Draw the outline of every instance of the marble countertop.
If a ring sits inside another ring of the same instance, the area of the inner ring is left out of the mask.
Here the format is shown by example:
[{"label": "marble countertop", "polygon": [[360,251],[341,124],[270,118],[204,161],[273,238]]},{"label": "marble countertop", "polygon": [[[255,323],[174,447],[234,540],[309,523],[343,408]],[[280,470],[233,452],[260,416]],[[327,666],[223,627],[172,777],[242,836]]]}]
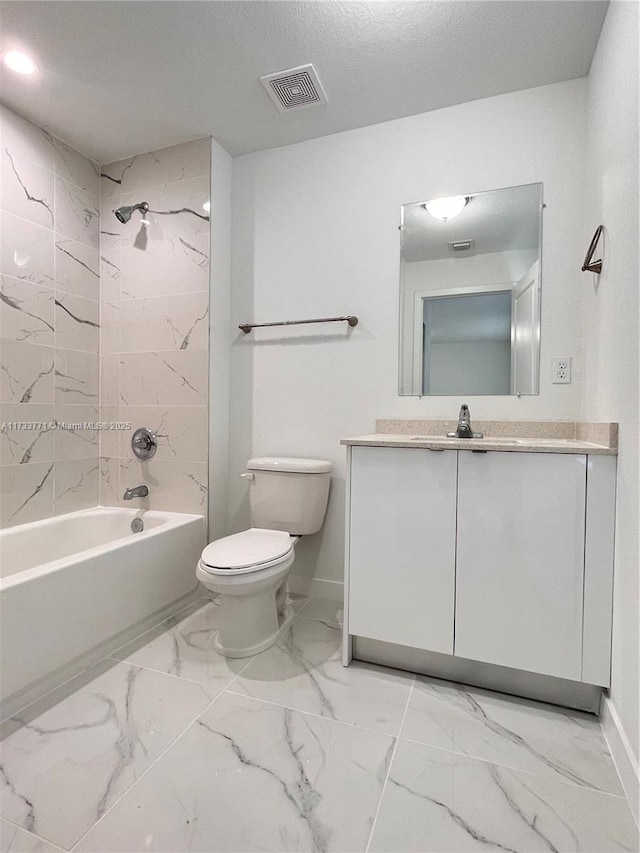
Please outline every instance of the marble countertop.
[{"label": "marble countertop", "polygon": [[479,422],[472,424],[475,431],[484,432],[484,439],[459,439],[446,437],[447,431],[455,431],[455,422],[408,419],[378,420],[376,424],[377,433],[343,439],[340,444],[355,446],[414,447],[434,450],[455,449],[482,451],[529,452],[617,455],[617,424],[595,424],[568,422]]}]

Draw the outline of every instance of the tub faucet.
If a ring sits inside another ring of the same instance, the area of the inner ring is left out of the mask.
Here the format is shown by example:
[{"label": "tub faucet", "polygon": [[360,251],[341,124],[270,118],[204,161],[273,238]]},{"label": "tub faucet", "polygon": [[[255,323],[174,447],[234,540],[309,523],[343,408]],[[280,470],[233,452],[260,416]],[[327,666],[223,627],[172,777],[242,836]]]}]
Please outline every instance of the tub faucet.
[{"label": "tub faucet", "polygon": [[473,433],[471,424],[469,408],[467,404],[462,404],[459,414],[459,418],[457,428],[455,432],[451,432],[446,435],[449,437],[453,437],[462,439],[483,438],[483,433]]},{"label": "tub faucet", "polygon": [[145,485],[140,485],[133,488],[126,488],[123,497],[124,500],[131,500],[135,498],[140,498],[147,497],[149,493],[149,488]]}]

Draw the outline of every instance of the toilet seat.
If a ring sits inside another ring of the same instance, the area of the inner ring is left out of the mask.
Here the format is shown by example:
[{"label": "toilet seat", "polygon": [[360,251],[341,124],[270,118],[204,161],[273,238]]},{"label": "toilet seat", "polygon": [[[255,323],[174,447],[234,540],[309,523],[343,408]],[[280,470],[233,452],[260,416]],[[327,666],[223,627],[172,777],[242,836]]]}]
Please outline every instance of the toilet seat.
[{"label": "toilet seat", "polygon": [[259,571],[276,566],[288,560],[292,554],[295,540],[286,532],[268,529],[251,528],[246,531],[219,539],[209,544],[202,553],[199,567],[208,574],[228,576],[246,574]]}]

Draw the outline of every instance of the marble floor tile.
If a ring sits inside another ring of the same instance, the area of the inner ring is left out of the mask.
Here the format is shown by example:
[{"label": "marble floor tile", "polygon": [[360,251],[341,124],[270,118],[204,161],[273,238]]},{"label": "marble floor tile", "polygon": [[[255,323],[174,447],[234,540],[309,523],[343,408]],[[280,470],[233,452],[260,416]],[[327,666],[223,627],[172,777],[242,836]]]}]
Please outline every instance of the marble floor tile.
[{"label": "marble floor tile", "polygon": [[105,671],[104,666],[95,668],[102,673],[78,691],[34,719],[27,719],[24,726],[7,737],[0,745],[0,813],[15,824],[63,847],[70,848],[197,716],[210,703],[211,694],[198,685],[121,663]]},{"label": "marble floor tile", "polygon": [[347,669],[343,667],[341,661],[342,632],[322,622],[304,618],[304,611],[286,630],[277,645],[257,656],[230,687],[232,691],[296,709],[394,735],[398,734],[413,679],[412,675],[354,661]]},{"label": "marble floor tile", "polygon": [[301,615],[305,618],[322,622],[331,627],[338,628],[342,628],[343,622],[344,602],[315,597],[310,599],[308,605],[305,606],[304,611]]},{"label": "marble floor tile", "polygon": [[213,649],[213,640],[217,626],[219,608],[213,602],[200,600],[192,607],[172,617],[114,653],[114,658],[139,666],[199,683],[212,698],[232,681],[249,663],[249,659],[225,659]]},{"label": "marble floor tile", "polygon": [[460,755],[400,740],[394,757],[369,848],[371,852],[427,851],[431,853],[464,853],[477,850],[508,851],[512,853],[533,853],[537,851],[579,851],[583,853],[605,853],[609,851],[636,850],[637,831],[625,799],[470,758]]},{"label": "marble floor tile", "polygon": [[394,744],[394,738],[224,693],[74,849],[88,853],[123,851],[244,851],[311,851],[324,853],[365,850]]},{"label": "marble floor tile", "polygon": [[435,679],[417,677],[401,733],[402,738],[465,754],[517,769],[530,771],[554,779],[618,794],[623,792],[597,718],[591,715]]},{"label": "marble floor tile", "polygon": [[39,838],[0,818],[0,853],[56,853],[61,849]]}]

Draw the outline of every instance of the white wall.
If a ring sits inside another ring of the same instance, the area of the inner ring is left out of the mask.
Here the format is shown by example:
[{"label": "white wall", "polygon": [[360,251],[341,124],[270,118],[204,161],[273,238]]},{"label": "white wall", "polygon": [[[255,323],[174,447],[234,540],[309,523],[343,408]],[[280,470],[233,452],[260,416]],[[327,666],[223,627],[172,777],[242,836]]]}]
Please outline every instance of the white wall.
[{"label": "white wall", "polygon": [[[638,526],[639,455],[638,352],[639,317],[638,310],[639,267],[638,242],[639,227],[638,208],[638,4],[629,2],[611,2],[588,80],[586,186],[588,190],[582,225],[582,241],[586,247],[598,223],[605,225],[604,263],[601,277],[585,276],[585,415],[587,419],[620,421],[620,442],[618,462],[612,691],[613,717],[620,721],[621,740],[627,739],[629,764],[635,771],[635,796],[629,797],[638,808],[637,781],[639,746],[638,679],[639,567]],[[619,747],[619,765],[626,759],[620,744],[611,743],[615,755]],[[623,780],[630,776],[621,765]]]},{"label": "white wall", "polygon": [[[344,325],[298,327],[238,333],[232,345],[230,527],[236,531],[248,522],[245,483],[237,478],[251,454],[311,455],[331,459],[336,466],[329,511],[323,532],[299,544],[294,572],[341,582],[343,559],[345,453],[339,439],[372,431],[377,416],[456,417],[461,401],[459,397],[418,398],[398,397],[398,327],[399,215],[401,205],[419,198],[444,196],[543,181],[546,205],[543,234],[542,355],[541,395],[533,398],[474,397],[471,407],[472,418],[574,419],[579,413],[582,397],[581,333],[583,229],[580,217],[584,154],[586,81],[582,79],[486,99],[299,144],[240,157],[234,159],[232,245],[232,324],[357,313],[361,323],[350,332]],[[550,385],[550,356],[574,356],[574,384]]]}]

